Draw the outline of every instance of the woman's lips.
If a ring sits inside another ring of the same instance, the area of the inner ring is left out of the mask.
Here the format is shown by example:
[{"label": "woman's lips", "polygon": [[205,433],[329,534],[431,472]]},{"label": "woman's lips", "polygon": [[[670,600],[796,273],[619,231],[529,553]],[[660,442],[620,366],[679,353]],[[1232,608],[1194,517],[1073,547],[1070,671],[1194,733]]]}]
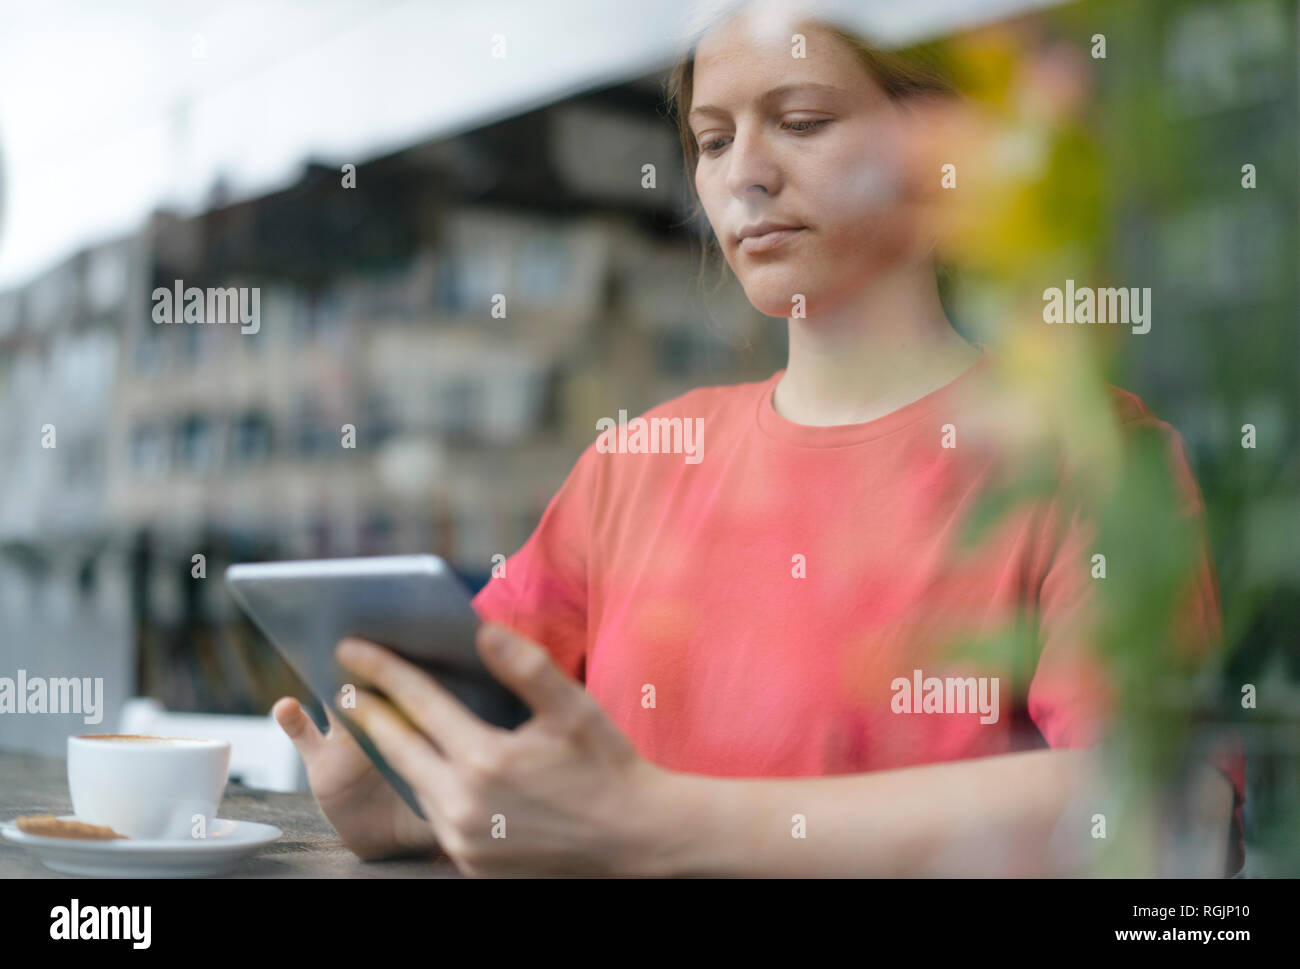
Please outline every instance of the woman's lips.
[{"label": "woman's lips", "polygon": [[747,237],[741,240],[739,244],[741,251],[750,254],[766,252],[782,245],[787,241],[803,231],[805,227],[796,227],[769,231],[761,235]]}]

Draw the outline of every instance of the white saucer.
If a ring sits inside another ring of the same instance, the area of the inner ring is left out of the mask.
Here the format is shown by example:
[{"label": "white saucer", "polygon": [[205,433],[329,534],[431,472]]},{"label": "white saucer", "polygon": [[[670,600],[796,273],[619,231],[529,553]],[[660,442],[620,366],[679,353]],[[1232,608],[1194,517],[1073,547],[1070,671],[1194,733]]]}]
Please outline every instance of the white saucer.
[{"label": "white saucer", "polygon": [[[281,836],[281,829],[269,824],[216,818],[205,839],[147,840],[96,840],[63,838],[33,835],[19,830],[12,821],[0,823],[0,836],[33,852],[48,868],[62,873],[99,877],[136,877],[155,878],[204,876],[224,873],[243,859]],[[77,820],[73,815],[64,815],[60,820]]]}]

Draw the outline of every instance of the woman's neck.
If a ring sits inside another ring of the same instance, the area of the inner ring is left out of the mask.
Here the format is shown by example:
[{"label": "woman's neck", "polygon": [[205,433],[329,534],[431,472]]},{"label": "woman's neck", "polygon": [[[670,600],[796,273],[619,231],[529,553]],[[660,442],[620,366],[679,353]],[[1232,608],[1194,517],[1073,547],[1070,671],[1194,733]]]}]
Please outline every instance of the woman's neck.
[{"label": "woman's neck", "polygon": [[789,319],[789,364],[774,390],[773,405],[778,414],[795,423],[818,426],[860,423],[879,418],[951,382],[978,359],[980,351],[955,332],[941,307],[932,266],[924,264],[887,274],[828,312],[804,319]]}]

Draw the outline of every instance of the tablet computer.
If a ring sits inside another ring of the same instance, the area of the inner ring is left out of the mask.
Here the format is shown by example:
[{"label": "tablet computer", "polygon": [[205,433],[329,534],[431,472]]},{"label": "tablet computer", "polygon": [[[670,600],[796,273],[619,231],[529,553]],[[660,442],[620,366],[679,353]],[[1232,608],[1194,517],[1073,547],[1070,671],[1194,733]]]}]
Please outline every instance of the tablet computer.
[{"label": "tablet computer", "polygon": [[[481,719],[511,730],[531,716],[528,707],[490,674],[477,653],[474,642],[480,621],[471,604],[471,595],[444,560],[431,554],[236,564],[226,569],[225,580],[232,597],[322,703],[331,706],[343,685],[356,679],[337,664],[333,651],[340,640],[352,636],[384,645],[426,671]],[[342,716],[341,721],[381,773],[420,817],[424,816],[410,787],[385,761],[361,729]]]}]

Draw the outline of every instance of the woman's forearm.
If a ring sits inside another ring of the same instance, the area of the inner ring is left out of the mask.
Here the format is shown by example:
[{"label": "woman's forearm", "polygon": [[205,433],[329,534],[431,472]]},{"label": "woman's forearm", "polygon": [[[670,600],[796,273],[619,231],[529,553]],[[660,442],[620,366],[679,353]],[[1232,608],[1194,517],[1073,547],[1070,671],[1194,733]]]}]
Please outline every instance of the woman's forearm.
[{"label": "woman's forearm", "polygon": [[1105,799],[1092,751],[1051,749],[861,774],[819,778],[735,779],[669,773],[662,817],[664,850],[654,870],[685,875],[736,874],[773,875],[897,875],[1066,874],[1075,869],[1088,842],[1092,813],[1102,810]]}]

